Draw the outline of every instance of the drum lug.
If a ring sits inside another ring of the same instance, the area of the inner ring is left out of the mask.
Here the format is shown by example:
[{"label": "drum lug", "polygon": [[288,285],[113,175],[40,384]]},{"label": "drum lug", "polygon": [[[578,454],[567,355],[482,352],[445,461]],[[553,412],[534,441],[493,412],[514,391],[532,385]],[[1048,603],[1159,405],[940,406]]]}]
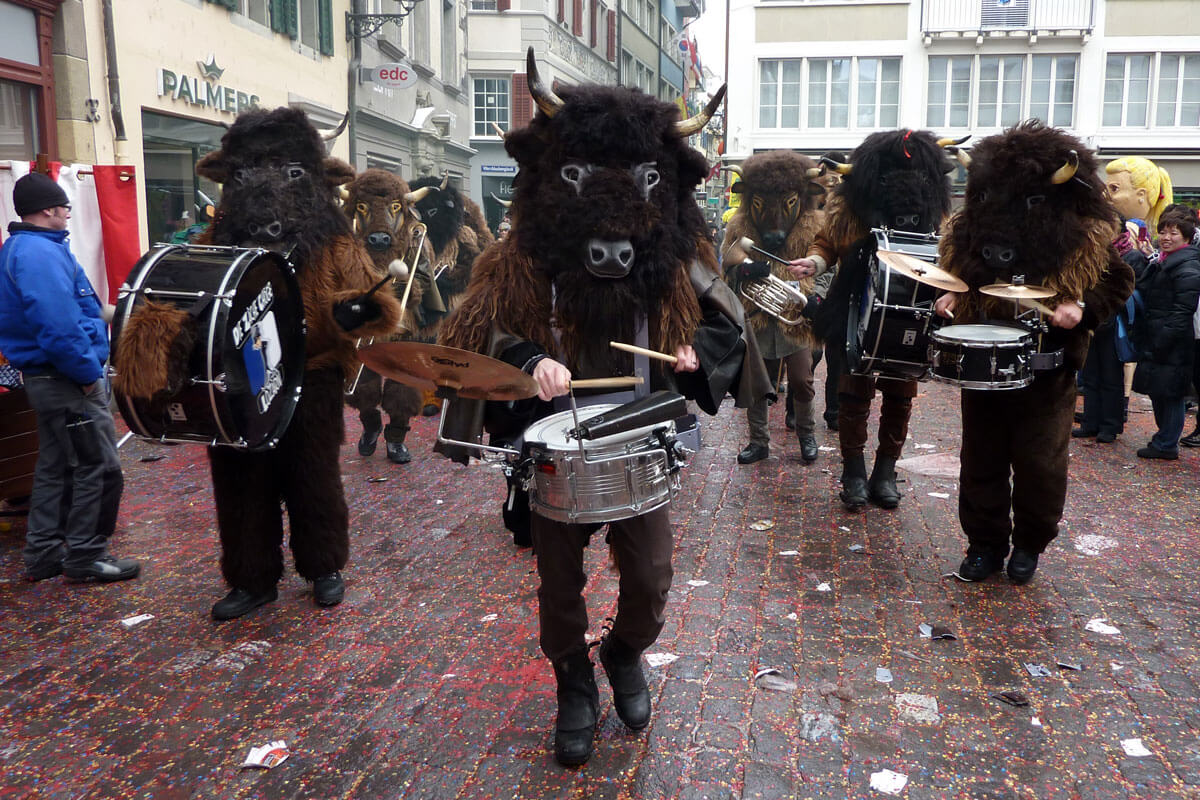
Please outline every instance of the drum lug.
[{"label": "drum lug", "polygon": [[190,379],[190,385],[211,385],[218,391],[224,393],[228,391],[226,377],[226,373],[220,373],[215,380],[207,380],[194,377]]}]

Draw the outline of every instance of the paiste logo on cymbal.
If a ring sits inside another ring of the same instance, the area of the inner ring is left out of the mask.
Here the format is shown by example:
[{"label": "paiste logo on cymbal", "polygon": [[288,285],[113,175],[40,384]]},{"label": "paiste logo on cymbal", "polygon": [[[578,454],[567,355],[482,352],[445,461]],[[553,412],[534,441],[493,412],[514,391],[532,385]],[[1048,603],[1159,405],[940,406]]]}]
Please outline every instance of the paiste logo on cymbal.
[{"label": "paiste logo on cymbal", "polygon": [[450,366],[458,368],[466,369],[470,367],[470,362],[459,362],[452,359],[435,356],[431,356],[430,360],[434,363],[445,366]]}]

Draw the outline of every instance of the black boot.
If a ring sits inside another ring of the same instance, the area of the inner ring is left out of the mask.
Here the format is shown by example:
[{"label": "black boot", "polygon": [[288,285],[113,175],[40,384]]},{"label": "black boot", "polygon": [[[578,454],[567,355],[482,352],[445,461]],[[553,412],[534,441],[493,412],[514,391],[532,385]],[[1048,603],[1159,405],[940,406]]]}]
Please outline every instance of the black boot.
[{"label": "black boot", "polygon": [[892,457],[877,455],[868,486],[870,501],[879,506],[886,509],[893,509],[898,506],[901,496],[897,486],[895,469],[896,459]]},{"label": "black boot", "polygon": [[739,452],[736,461],[740,464],[751,464],[769,457],[769,446],[764,444],[757,444],[752,442]]},{"label": "black boot", "polygon": [[397,464],[406,464],[411,462],[412,458],[410,453],[406,446],[403,442],[387,442],[386,448],[387,452],[387,457],[390,462]]},{"label": "black boot", "polygon": [[595,730],[598,719],[599,698],[592,663],[586,651],[559,660],[553,664],[557,685],[558,713],[554,738],[555,758],[563,766],[580,766],[588,761],[592,753]]},{"label": "black boot", "polygon": [[360,456],[369,457],[375,452],[377,445],[377,440],[382,431],[382,416],[377,409],[372,412],[361,412],[360,417],[363,427],[363,432],[357,444],[357,450]]},{"label": "black boot", "polygon": [[599,646],[598,657],[605,670],[613,690],[615,708],[619,717],[628,728],[637,731],[647,727],[651,713],[651,701],[648,687],[640,665],[640,652],[629,647],[610,633]]},{"label": "black boot", "polygon": [[864,458],[861,454],[844,459],[843,471],[841,479],[843,487],[839,495],[842,503],[848,510],[856,510],[865,506],[868,500],[868,485]]}]

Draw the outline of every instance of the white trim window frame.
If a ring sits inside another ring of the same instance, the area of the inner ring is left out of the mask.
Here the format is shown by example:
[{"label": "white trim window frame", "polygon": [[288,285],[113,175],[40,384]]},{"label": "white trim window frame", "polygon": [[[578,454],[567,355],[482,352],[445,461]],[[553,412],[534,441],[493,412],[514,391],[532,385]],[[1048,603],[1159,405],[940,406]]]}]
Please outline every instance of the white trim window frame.
[{"label": "white trim window frame", "polygon": [[1030,54],[997,53],[936,56],[928,56],[927,66],[925,126],[937,130],[996,130],[1006,128],[1032,117],[1038,117],[1044,124],[1067,128],[1073,127],[1078,86],[1079,55],[1069,53]]},{"label": "white trim window frame", "polygon": [[757,126],[760,130],[879,130],[897,127],[899,117],[901,56],[844,56],[829,58],[763,58],[758,61]]},{"label": "white trim window frame", "polygon": [[472,74],[472,106],[473,138],[500,138],[492,124],[493,122],[503,130],[509,130],[512,111],[512,90],[510,77],[505,75]]},{"label": "white trim window frame", "polygon": [[1194,128],[1200,125],[1200,54],[1185,52],[1143,52],[1139,53],[1110,53],[1106,55],[1104,93],[1101,126],[1107,128],[1124,127],[1161,129]]}]

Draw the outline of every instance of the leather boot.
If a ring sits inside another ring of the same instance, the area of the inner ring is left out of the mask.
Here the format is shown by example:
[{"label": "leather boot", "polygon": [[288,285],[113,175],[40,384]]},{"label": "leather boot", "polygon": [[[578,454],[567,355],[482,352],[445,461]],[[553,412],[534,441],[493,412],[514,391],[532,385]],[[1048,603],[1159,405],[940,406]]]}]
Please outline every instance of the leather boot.
[{"label": "leather boot", "polygon": [[598,719],[599,698],[592,663],[586,651],[563,658],[553,664],[557,685],[558,712],[554,739],[555,759],[564,766],[579,766],[585,764],[592,754],[594,734]]},{"label": "leather boot", "polygon": [[640,652],[632,649],[610,633],[599,646],[598,657],[608,677],[613,691],[615,708],[619,717],[628,728],[635,731],[642,730],[648,724],[651,713],[651,701],[648,687],[640,663]]},{"label": "leather boot", "polygon": [[391,462],[397,464],[406,464],[412,461],[412,457],[404,442],[409,429],[408,424],[400,424],[390,421],[383,431],[386,444],[387,459]]},{"label": "leather boot", "polygon": [[843,487],[839,496],[842,503],[848,510],[856,510],[866,506],[868,499],[868,485],[864,458],[861,453],[855,456],[844,457],[843,473],[841,478]]},{"label": "leather boot", "polygon": [[378,410],[367,412],[360,412],[360,417],[363,427],[363,431],[357,444],[357,450],[360,456],[369,457],[375,452],[377,445],[377,440],[382,431],[382,416]]},{"label": "leather boot", "polygon": [[887,509],[893,509],[897,507],[901,499],[901,495],[896,484],[895,466],[897,459],[887,456],[877,455],[868,486],[870,501],[880,507]]}]

